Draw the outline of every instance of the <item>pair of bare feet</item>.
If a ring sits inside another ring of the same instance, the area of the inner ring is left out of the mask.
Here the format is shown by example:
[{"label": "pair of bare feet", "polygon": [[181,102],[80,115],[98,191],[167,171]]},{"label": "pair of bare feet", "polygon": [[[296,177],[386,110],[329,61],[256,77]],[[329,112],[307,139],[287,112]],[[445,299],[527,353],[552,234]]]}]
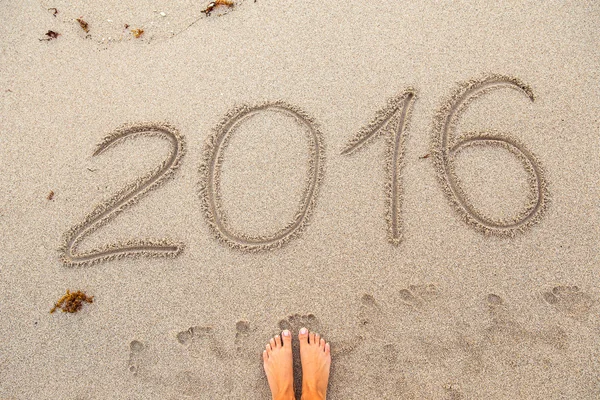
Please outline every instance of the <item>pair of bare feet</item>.
[{"label": "pair of bare feet", "polygon": [[[302,369],[302,400],[326,400],[326,395],[331,361],[330,346],[318,333],[308,332],[307,328],[301,328],[297,339],[300,343],[300,353]],[[272,394],[273,400],[291,400],[295,399],[294,391],[292,341],[290,330],[284,330],[281,334],[272,338],[263,353],[264,368]]]}]

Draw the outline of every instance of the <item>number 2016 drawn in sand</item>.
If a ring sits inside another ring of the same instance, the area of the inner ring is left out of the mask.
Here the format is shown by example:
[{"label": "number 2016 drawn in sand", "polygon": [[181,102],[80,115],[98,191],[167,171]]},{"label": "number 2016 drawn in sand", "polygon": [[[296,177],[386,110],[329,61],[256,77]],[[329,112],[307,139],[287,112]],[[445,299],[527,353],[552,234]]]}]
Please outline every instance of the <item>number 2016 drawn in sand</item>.
[{"label": "number 2016 drawn in sand", "polygon": [[386,217],[388,229],[388,241],[397,246],[401,241],[402,237],[401,224],[401,205],[402,201],[401,190],[401,172],[404,161],[404,154],[407,130],[416,93],[414,89],[408,88],[401,94],[389,100],[387,106],[378,112],[375,118],[353,138],[342,152],[343,155],[352,153],[358,149],[362,148],[382,134],[388,134],[386,146]]},{"label": "number 2016 drawn in sand", "polygon": [[[231,110],[218,125],[207,141],[200,170],[200,196],[204,213],[216,238],[234,248],[249,251],[260,251],[280,247],[299,234],[307,224],[313,211],[323,174],[325,157],[322,134],[316,124],[306,113],[287,103],[277,101],[251,106],[245,105]],[[486,234],[510,236],[523,231],[541,219],[549,202],[549,198],[544,171],[536,157],[516,139],[508,135],[494,131],[454,135],[459,117],[473,100],[491,91],[503,88],[514,89],[534,99],[532,90],[518,79],[500,75],[489,75],[461,85],[439,111],[435,117],[432,155],[439,180],[446,195],[467,223]],[[292,119],[302,127],[310,145],[306,182],[295,217],[282,228],[269,235],[253,235],[237,231],[231,226],[223,209],[220,179],[225,150],[231,137],[243,124],[259,114],[270,112],[277,113]],[[66,233],[61,251],[63,262],[68,265],[87,264],[127,256],[149,255],[154,256],[177,256],[184,246],[167,239],[158,241],[144,240],[133,240],[123,243],[117,243],[82,253],[77,253],[77,247],[84,237],[115,217],[127,207],[172,176],[184,154],[184,142],[177,130],[167,124],[151,124],[127,125],[107,137],[98,147],[94,155],[100,154],[110,147],[126,139],[144,135],[161,137],[170,143],[169,157],[151,173],[138,179],[98,206],[80,223]],[[454,169],[456,156],[463,150],[475,146],[497,146],[515,155],[527,172],[530,189],[528,204],[511,220],[501,220],[488,217],[475,208],[460,183]],[[387,135],[386,178],[386,217],[388,228],[388,240],[396,246],[402,240],[401,195],[401,176],[408,125],[416,94],[415,89],[409,88],[389,101],[387,106],[378,112],[374,120],[358,132],[341,153],[350,154],[366,146],[381,135]]]},{"label": "number 2016 drawn in sand", "polygon": [[[482,95],[501,88],[509,88],[524,93],[532,102],[534,98],[532,89],[516,78],[499,75],[487,75],[489,76],[464,83],[442,107],[435,118],[432,154],[439,180],[446,195],[467,223],[486,234],[493,234],[501,236],[513,236],[541,220],[549,201],[548,192],[544,171],[536,157],[518,140],[506,134],[494,131],[478,133],[468,133],[454,138],[453,134],[460,116],[471,102]],[[497,146],[503,148],[516,156],[527,172],[531,196],[528,204],[511,220],[497,220],[484,215],[475,208],[462,188],[454,170],[454,159],[459,152],[471,146]]]},{"label": "number 2016 drawn in sand", "polygon": [[[319,186],[322,180],[324,163],[324,148],[322,134],[312,119],[305,113],[297,107],[278,101],[253,106],[243,105],[230,111],[214,130],[212,136],[208,139],[204,154],[204,160],[200,167],[201,182],[199,190],[203,208],[210,227],[217,238],[232,247],[248,251],[258,251],[280,247],[301,232],[308,222],[316,202]],[[265,112],[275,112],[290,117],[305,129],[306,135],[310,143],[310,154],[307,179],[301,198],[300,206],[293,219],[283,228],[268,236],[254,236],[236,231],[231,227],[223,210],[222,205],[220,186],[220,178],[224,151],[232,134],[242,124],[258,114]]]},{"label": "number 2016 drawn in sand", "polygon": [[169,156],[157,167],[153,171],[129,184],[120,190],[109,199],[99,205],[90,213],[86,217],[83,222],[73,227],[65,234],[63,244],[60,250],[63,263],[67,265],[84,265],[129,256],[154,256],[173,257],[179,254],[183,248],[183,244],[167,239],[157,240],[130,240],[126,242],[116,243],[81,253],[77,253],[77,247],[83,238],[111,220],[130,206],[134,204],[144,195],[163,184],[168,178],[173,176],[185,152],[184,139],[174,127],[163,123],[146,123],[134,125],[126,125],[118,129],[106,137],[97,147],[94,156],[101,154],[109,148],[125,140],[143,136],[159,137],[168,141],[170,146]]}]

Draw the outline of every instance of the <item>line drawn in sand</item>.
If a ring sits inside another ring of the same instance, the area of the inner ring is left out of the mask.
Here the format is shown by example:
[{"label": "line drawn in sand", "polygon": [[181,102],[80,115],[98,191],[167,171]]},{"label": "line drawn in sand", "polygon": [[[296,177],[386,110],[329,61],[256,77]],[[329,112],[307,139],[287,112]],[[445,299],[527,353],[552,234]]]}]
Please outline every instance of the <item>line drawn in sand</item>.
[{"label": "line drawn in sand", "polygon": [[137,124],[125,125],[104,138],[97,147],[93,155],[96,156],[122,141],[142,136],[159,137],[168,141],[170,146],[169,156],[157,167],[151,172],[128,184],[109,199],[101,203],[79,223],[65,233],[60,251],[62,263],[69,266],[84,265],[130,256],[146,256],[175,257],[183,250],[183,244],[167,239],[155,240],[143,239],[134,239],[124,242],[115,243],[81,253],[77,252],[77,248],[84,238],[113,219],[127,208],[133,205],[144,195],[160,186],[169,178],[173,176],[185,152],[185,146],[184,139],[174,127],[165,123],[143,123]]},{"label": "line drawn in sand", "polygon": [[[200,185],[199,194],[202,202],[202,206],[209,225],[216,238],[234,248],[253,252],[271,249],[280,247],[301,233],[308,223],[316,202],[317,195],[323,175],[324,163],[324,148],[322,134],[311,117],[296,107],[280,101],[275,101],[252,106],[245,105],[232,109],[217,126],[212,135],[208,138],[204,152],[204,160],[200,167]],[[311,147],[306,186],[304,188],[299,208],[295,215],[294,219],[281,229],[268,236],[254,236],[235,231],[231,226],[223,210],[220,183],[221,168],[224,158],[224,152],[232,133],[242,124],[262,112],[273,112],[280,113],[291,118],[304,127]]]},{"label": "line drawn in sand", "polygon": [[[462,84],[441,108],[435,117],[433,141],[431,151],[439,180],[444,192],[457,211],[466,222],[485,234],[491,234],[508,237],[524,231],[532,225],[540,221],[549,203],[549,195],[544,170],[535,155],[514,137],[497,131],[469,133],[455,137],[455,130],[460,116],[467,108],[470,103],[479,97],[497,89],[508,88],[516,90],[526,95],[533,102],[535,97],[531,88],[517,78],[500,75],[489,75],[479,79],[475,79]],[[502,148],[515,155],[528,173],[528,183],[530,187],[530,195],[528,203],[513,219],[507,220],[495,219],[484,215],[476,209],[463,189],[455,173],[453,164],[455,156],[461,151],[472,146],[494,146]]]},{"label": "line drawn in sand", "polygon": [[357,135],[353,137],[342,151],[342,155],[352,154],[357,150],[365,147],[379,136],[387,134],[385,164],[386,176],[385,187],[386,197],[385,204],[388,241],[397,246],[402,240],[402,230],[401,207],[402,202],[401,181],[401,173],[404,162],[404,154],[406,146],[406,137],[413,105],[416,98],[416,90],[409,88],[402,93],[390,99],[385,107],[377,112],[375,118],[367,125],[361,129]]}]

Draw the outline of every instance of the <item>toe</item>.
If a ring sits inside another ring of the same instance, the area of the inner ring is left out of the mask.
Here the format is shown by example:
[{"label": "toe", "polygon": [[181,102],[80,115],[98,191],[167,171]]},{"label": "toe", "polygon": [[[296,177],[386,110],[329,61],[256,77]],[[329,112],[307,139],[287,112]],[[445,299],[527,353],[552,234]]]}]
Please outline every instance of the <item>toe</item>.
[{"label": "toe", "polygon": [[309,335],[309,343],[311,344],[315,344],[315,336],[314,332],[310,332]]},{"label": "toe", "polygon": [[264,350],[262,354],[263,361],[266,363],[268,360],[268,355],[266,350]]},{"label": "toe", "polygon": [[319,345],[321,337],[320,338],[320,334],[316,333],[315,334],[315,341],[312,343]]},{"label": "toe", "polygon": [[282,333],[282,337],[283,345],[284,347],[288,347],[291,346],[292,339],[291,334],[289,330],[284,330]]},{"label": "toe", "polygon": [[301,345],[306,345],[308,341],[308,330],[304,327],[300,329],[298,338]]},{"label": "toe", "polygon": [[276,339],[272,338],[270,340],[270,345],[273,350],[275,350],[277,346],[276,345],[275,340]]},{"label": "toe", "polygon": [[271,352],[272,351],[271,346],[272,345],[268,344],[266,346],[266,350],[265,350],[268,354],[269,356]]},{"label": "toe", "polygon": [[330,345],[331,344],[327,343],[325,345],[325,353],[326,355],[330,355]]},{"label": "toe", "polygon": [[275,342],[277,347],[281,347],[281,339],[280,335],[278,335],[274,337]]},{"label": "toe", "polygon": [[319,345],[320,349],[323,349],[321,350],[325,351],[325,340],[321,338],[320,341]]}]

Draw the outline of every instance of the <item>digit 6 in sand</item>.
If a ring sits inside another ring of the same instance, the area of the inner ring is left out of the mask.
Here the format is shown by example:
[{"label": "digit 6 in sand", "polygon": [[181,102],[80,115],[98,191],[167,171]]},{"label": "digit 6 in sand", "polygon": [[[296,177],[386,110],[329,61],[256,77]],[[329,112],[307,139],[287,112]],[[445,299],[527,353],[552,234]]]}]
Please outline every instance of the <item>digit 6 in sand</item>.
[{"label": "digit 6 in sand", "polygon": [[[534,98],[532,89],[516,78],[499,75],[490,75],[481,79],[469,81],[461,86],[439,111],[435,120],[432,153],[439,180],[448,198],[465,221],[484,233],[502,236],[513,236],[541,220],[549,202],[547,184],[542,166],[535,156],[518,140],[508,135],[494,131],[479,133],[472,133],[454,137],[454,131],[460,115],[474,99],[491,91],[503,88],[513,89],[525,94],[532,102]],[[514,219],[507,221],[490,218],[477,211],[460,185],[453,170],[454,158],[462,150],[471,146],[498,146],[514,154],[528,173],[528,181],[532,195],[529,203]]]}]

